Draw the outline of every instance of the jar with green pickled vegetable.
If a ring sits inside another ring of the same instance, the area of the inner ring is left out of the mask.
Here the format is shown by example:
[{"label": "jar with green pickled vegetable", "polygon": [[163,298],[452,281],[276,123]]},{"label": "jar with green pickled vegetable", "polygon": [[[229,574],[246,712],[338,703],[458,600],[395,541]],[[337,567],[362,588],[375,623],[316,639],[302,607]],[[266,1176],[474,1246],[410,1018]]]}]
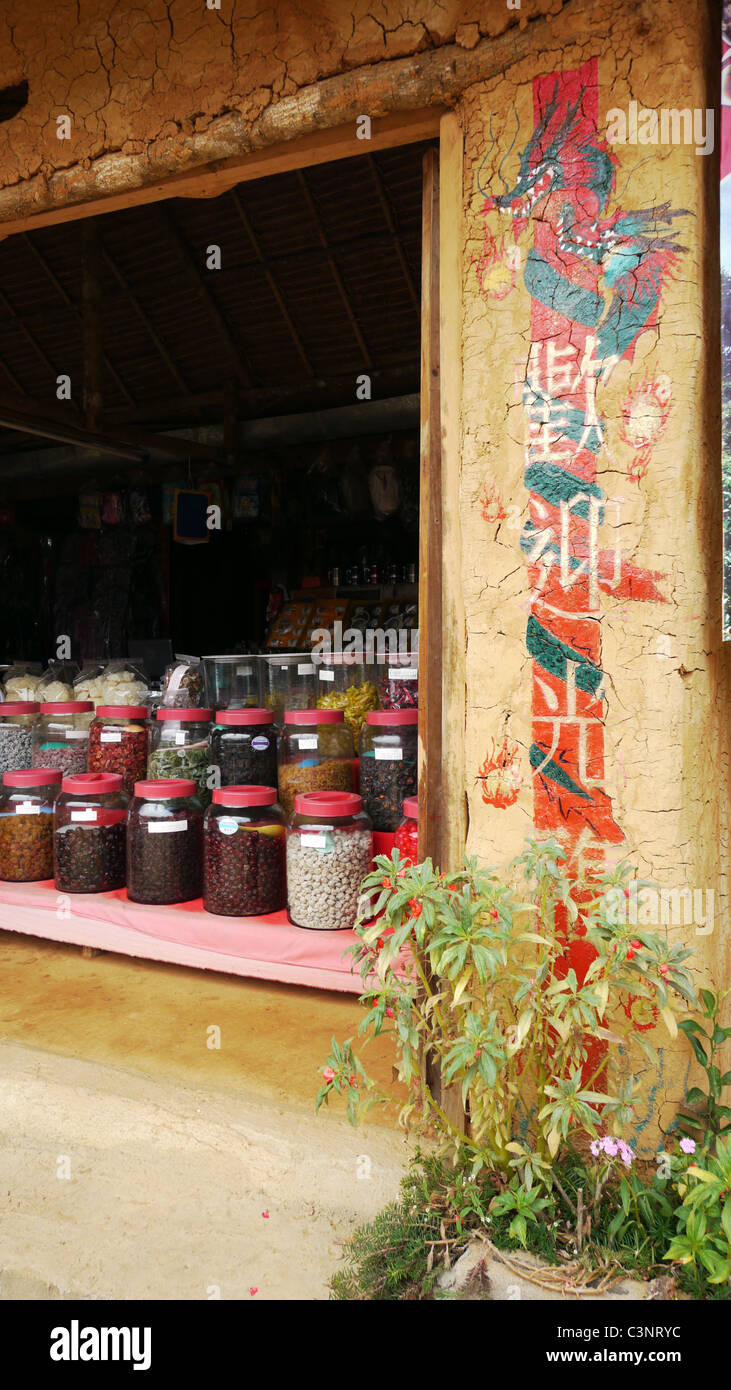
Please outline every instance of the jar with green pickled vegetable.
[{"label": "jar with green pickled vegetable", "polygon": [[208,785],[210,758],[210,730],[213,710],[200,708],[159,708],[150,733],[150,748],[147,771],[149,779],[190,779],[195,782],[198,796],[203,806],[207,806],[211,799],[211,791]]},{"label": "jar with green pickled vegetable", "polygon": [[318,709],[343,710],[345,723],[357,744],[361,728],[368,712],[379,708],[379,697],[374,668],[352,653],[321,654],[317,661]]}]

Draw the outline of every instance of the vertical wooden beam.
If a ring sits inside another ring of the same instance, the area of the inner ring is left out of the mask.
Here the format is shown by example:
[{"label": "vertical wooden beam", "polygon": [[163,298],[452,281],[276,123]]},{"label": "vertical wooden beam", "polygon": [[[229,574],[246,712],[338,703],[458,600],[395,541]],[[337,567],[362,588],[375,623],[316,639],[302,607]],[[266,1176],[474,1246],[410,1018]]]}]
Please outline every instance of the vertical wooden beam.
[{"label": "vertical wooden beam", "polygon": [[442,696],[442,517],[440,388],[439,273],[439,150],[434,146],[424,154],[422,208],[421,403],[419,597],[419,857],[431,856],[438,864],[441,856]]},{"label": "vertical wooden beam", "polygon": [[104,355],[103,350],[103,328],[101,302],[101,263],[97,221],[90,218],[82,223],[82,296],[83,390],[82,398],[85,427],[91,431],[99,431],[102,425],[103,409],[102,379]]},{"label": "vertical wooden beam", "polygon": [[449,872],[459,870],[464,863],[468,816],[466,757],[466,623],[462,574],[463,546],[460,512],[462,363],[463,175],[463,134],[458,117],[451,112],[442,117],[440,128],[440,365],[441,394],[442,582],[442,831],[440,841],[441,867]]}]

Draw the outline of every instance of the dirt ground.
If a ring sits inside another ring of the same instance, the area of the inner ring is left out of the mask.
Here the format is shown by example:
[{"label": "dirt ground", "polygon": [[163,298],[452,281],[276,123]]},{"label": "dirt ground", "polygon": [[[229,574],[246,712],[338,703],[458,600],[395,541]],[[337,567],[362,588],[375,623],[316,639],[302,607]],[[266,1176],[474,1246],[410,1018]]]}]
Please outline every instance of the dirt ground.
[{"label": "dirt ground", "polygon": [[[1,1298],[324,1299],[346,1235],[394,1196],[410,1150],[391,1115],[361,1131],[350,1128],[340,1110],[314,1114],[313,1101],[330,1038],[355,1035],[362,1013],[354,998],[139,962],[106,954],[84,960],[79,950],[0,932],[0,1208],[0,1294]],[[378,1080],[389,1081],[393,1058],[386,1039],[365,1056]]]}]

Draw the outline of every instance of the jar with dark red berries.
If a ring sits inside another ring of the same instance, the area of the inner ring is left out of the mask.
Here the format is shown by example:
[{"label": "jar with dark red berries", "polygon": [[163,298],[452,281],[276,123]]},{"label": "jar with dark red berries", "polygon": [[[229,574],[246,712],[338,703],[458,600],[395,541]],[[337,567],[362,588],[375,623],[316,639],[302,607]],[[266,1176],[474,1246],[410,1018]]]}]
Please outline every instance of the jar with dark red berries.
[{"label": "jar with dark red berries", "polygon": [[204,817],[204,874],[203,907],[210,913],[227,916],[265,915],[283,910],[286,904],[285,856],[286,848],[285,815],[277,800],[277,792],[273,786],[226,786],[213,791],[211,804]]}]

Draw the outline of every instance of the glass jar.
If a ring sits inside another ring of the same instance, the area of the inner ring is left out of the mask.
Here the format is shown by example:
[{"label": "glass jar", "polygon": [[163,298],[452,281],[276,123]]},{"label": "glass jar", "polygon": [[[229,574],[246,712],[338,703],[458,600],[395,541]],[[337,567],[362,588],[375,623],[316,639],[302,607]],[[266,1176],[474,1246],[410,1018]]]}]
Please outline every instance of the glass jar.
[{"label": "glass jar", "polygon": [[148,778],[154,780],[169,778],[192,780],[196,783],[197,793],[203,806],[210,803],[210,791],[207,782],[210,759],[209,734],[213,710],[200,708],[161,708],[157,710],[156,719],[150,730],[150,745],[147,770]]},{"label": "glass jar", "polygon": [[346,724],[357,741],[367,712],[378,708],[379,698],[375,678],[375,668],[351,653],[333,653],[319,655],[317,669],[318,695],[316,703],[318,709],[343,709]]},{"label": "glass jar", "polygon": [[355,783],[355,761],[352,734],[345,724],[343,710],[286,710],[284,717],[284,726],[280,742],[278,782],[280,802],[289,816],[294,809],[295,798],[298,794],[320,790],[353,791]]},{"label": "glass jar", "polygon": [[418,656],[399,655],[389,658],[379,677],[379,694],[381,709],[388,710],[418,708]]},{"label": "glass jar", "polygon": [[395,833],[395,847],[401,856],[411,865],[418,863],[418,801],[416,797],[409,797],[403,801],[403,817]]},{"label": "glass jar", "polygon": [[0,772],[31,768],[32,762],[32,731],[39,718],[40,703],[28,701],[12,701],[0,704]]},{"label": "glass jar", "polygon": [[380,832],[395,832],[402,818],[402,803],[405,797],[416,795],[418,782],[417,763],[417,733],[418,711],[414,709],[394,711],[372,711],[367,714],[361,733],[359,745],[359,767],[360,789],[366,811],[373,821],[374,829]]},{"label": "glass jar", "polygon": [[282,724],[285,710],[315,708],[317,692],[316,669],[309,653],[288,653],[265,658],[263,663],[262,678],[262,700],[266,707],[271,710],[277,724]]},{"label": "glass jar", "polygon": [[55,769],[37,768],[32,770],[8,771],[4,772],[0,792],[0,879],[15,882],[26,882],[47,880],[53,878],[53,817],[54,801],[61,783],[61,773]]},{"label": "glass jar", "polygon": [[215,713],[210,742],[212,767],[219,767],[222,786],[243,785],[269,786],[277,781],[277,743],[272,714],[268,709],[224,709]]},{"label": "glass jar", "polygon": [[128,896],[131,901],[149,904],[172,904],[200,898],[202,882],[202,834],[203,814],[194,779],[161,779],[136,782],[129,812],[127,835],[127,878]]},{"label": "glass jar", "polygon": [[96,893],[121,889],[125,886],[126,868],[126,822],[129,797],[124,789],[122,775],[90,772],[64,777],[54,811],[54,877],[57,890],[68,893]]},{"label": "glass jar", "polygon": [[227,916],[261,915],[281,911],[286,905],[285,858],[285,816],[277,801],[276,788],[264,786],[227,786],[214,790],[211,805],[205,812],[203,838],[204,873],[203,906],[210,913]]},{"label": "glass jar", "polygon": [[100,705],[90,726],[88,766],[90,772],[109,772],[121,775],[125,791],[132,796],[135,781],[145,778],[147,768],[149,733],[147,723],[147,710],[145,706],[119,705]]},{"label": "glass jar", "polygon": [[255,707],[260,706],[259,673],[260,661],[256,656],[239,655],[202,656],[206,700],[215,709]]},{"label": "glass jar", "polygon": [[88,764],[89,731],[94,709],[93,701],[61,701],[40,704],[40,717],[32,732],[32,766],[43,767],[51,766],[68,775],[86,772]]},{"label": "glass jar", "polygon": [[362,879],[372,870],[373,842],[371,822],[363,810],[361,796],[346,792],[317,792],[297,796],[287,835],[286,869],[289,918],[294,925],[315,930],[342,930],[354,927],[358,916]]}]

